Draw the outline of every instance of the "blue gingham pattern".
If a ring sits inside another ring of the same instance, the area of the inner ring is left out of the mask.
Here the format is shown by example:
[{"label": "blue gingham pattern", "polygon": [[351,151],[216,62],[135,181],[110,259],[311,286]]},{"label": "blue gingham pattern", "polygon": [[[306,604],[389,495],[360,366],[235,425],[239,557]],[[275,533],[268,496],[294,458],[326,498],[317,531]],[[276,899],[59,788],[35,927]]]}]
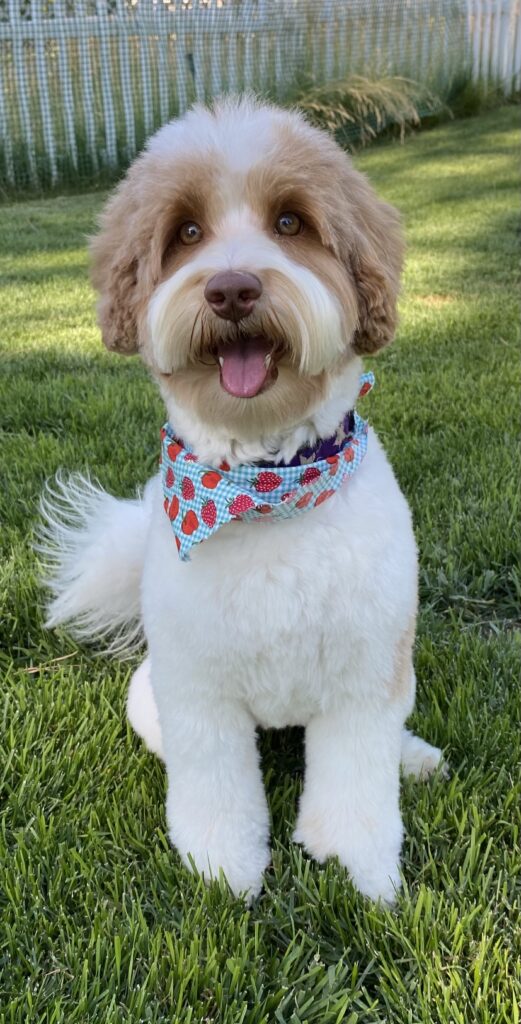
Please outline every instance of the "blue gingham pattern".
[{"label": "blue gingham pattern", "polygon": [[[354,411],[354,431],[339,445],[337,454],[304,465],[290,466],[243,465],[230,469],[224,464],[218,468],[201,463],[191,450],[177,439],[169,422],[162,429],[161,468],[165,511],[169,517],[181,560],[187,561],[192,547],[211,536],[222,526],[230,521],[277,520],[290,518],[318,506],[333,495],[350,475],[357,470],[366,453],[368,424]],[[365,372],[360,379],[360,394],[365,394],[374,385],[374,374]]]}]

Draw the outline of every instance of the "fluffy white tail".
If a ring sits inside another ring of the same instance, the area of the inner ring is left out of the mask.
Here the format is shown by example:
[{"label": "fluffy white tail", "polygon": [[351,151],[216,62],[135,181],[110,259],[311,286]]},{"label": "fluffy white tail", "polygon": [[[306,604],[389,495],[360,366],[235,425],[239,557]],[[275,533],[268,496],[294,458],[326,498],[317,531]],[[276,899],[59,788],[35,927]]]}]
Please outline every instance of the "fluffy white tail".
[{"label": "fluffy white tail", "polygon": [[46,583],[52,596],[47,609],[46,626],[50,628],[67,623],[70,633],[79,639],[102,641],[104,651],[113,654],[129,654],[139,646],[143,639],[140,603],[140,584],[143,566],[148,514],[144,499],[120,500],[109,495],[84,476],[76,475],[66,478],[57,476],[54,483],[46,487],[40,504],[42,521],[36,548],[43,557]]}]

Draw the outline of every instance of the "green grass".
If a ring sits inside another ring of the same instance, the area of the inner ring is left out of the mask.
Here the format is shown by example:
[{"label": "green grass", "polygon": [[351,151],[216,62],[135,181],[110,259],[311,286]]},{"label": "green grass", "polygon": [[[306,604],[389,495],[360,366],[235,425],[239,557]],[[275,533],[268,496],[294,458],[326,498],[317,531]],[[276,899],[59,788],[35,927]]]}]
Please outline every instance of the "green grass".
[{"label": "green grass", "polygon": [[397,342],[376,361],[377,388],[363,405],[380,432],[413,509],[421,555],[421,611],[416,657],[420,689],[412,726],[445,749],[453,772],[450,782],[404,783],[404,892],[393,913],[364,902],[336,863],[319,869],[290,840],[302,770],[302,735],[298,729],[262,735],[261,745],[273,823],[273,861],[263,894],[248,911],[218,883],[208,890],[182,866],[165,837],[163,770],[128,729],[123,711],[130,668],[77,649],[66,635],[42,630],[41,599],[30,541],[41,485],[59,467],[90,469],[115,493],[130,494],[155,466],[162,413],[155,391],[140,363],[103,353],[95,324],[84,243],[102,199],[97,194],[23,203],[4,208],[1,414],[2,621],[3,715],[3,826],[1,836],[0,1020],[6,1024],[157,1022],[241,1024],[511,1024],[520,1018],[520,820],[519,604],[517,475],[519,360],[517,349],[518,308],[514,270],[517,194],[517,111],[511,107],[367,151],[356,160],[383,194],[403,210],[410,245]]}]

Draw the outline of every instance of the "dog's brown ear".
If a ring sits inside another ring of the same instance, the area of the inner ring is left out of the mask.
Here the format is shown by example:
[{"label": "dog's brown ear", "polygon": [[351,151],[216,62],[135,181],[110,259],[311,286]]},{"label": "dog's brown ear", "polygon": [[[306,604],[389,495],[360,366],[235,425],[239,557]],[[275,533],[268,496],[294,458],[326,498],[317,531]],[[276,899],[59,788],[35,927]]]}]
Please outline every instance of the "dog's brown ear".
[{"label": "dog's brown ear", "polygon": [[354,350],[360,354],[373,354],[392,340],[397,326],[397,301],[404,250],[404,241],[398,212],[391,206],[379,199],[363,175],[355,172],[356,177],[351,176],[347,188],[350,211],[349,266],[358,292],[359,320],[353,341]]},{"label": "dog's brown ear", "polygon": [[98,304],[98,318],[104,343],[109,350],[129,355],[137,352],[139,344],[138,314],[143,300],[141,283],[149,238],[144,245],[142,224],[133,194],[132,182],[127,179],[118,188],[108,202],[101,216],[99,233],[91,239],[90,246],[92,263],[91,279],[100,296]]}]

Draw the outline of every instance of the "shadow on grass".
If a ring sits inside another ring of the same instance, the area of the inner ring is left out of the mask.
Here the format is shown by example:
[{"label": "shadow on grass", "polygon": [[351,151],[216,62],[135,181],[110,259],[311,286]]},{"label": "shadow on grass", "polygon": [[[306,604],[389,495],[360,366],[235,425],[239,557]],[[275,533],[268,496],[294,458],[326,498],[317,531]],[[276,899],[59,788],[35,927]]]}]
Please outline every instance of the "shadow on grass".
[{"label": "shadow on grass", "polygon": [[[384,175],[402,174],[402,162],[410,162],[413,168],[421,168],[445,159],[452,160],[463,157],[467,160],[475,156],[495,157],[502,156],[511,157],[515,152],[515,142],[512,136],[512,105],[507,105],[480,115],[480,131],[476,133],[476,120],[472,117],[451,119],[442,127],[432,126],[427,124],[420,130],[413,129],[403,140],[376,139],[370,148],[356,150],[351,154],[356,162],[358,160],[370,162],[373,153],[384,157],[386,149],[393,156],[392,164],[385,164]],[[467,139],[471,139],[472,143],[467,145]],[[416,144],[420,144],[421,150]]]}]

